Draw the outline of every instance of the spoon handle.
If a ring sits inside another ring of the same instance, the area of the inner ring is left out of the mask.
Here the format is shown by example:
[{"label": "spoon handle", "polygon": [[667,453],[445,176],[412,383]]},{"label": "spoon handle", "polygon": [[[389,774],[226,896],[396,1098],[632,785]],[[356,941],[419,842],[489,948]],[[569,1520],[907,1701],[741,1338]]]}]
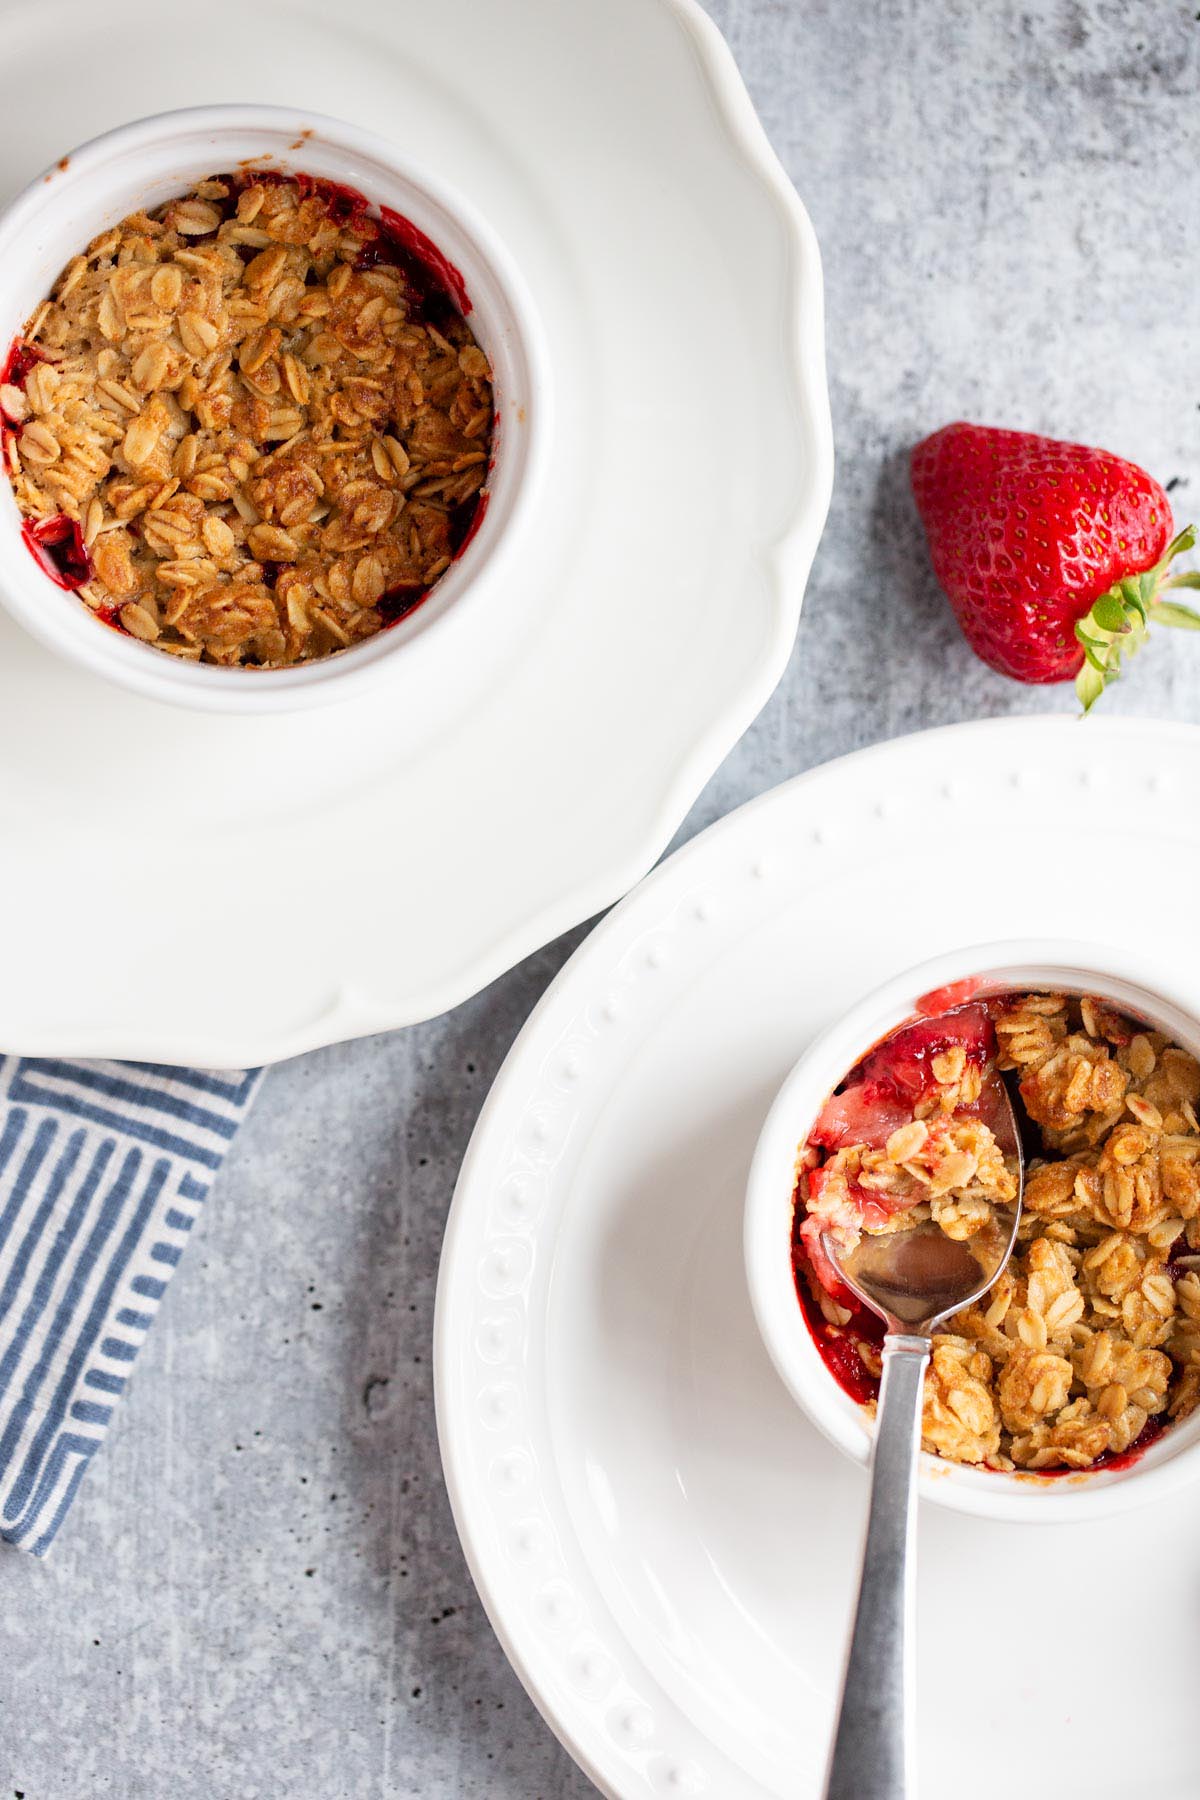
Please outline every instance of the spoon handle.
[{"label": "spoon handle", "polygon": [[912,1719],[913,1601],[915,1582],[915,1476],[919,1446],[923,1374],[931,1352],[928,1337],[890,1333],[883,1343],[883,1371],[871,1468],[871,1495],[859,1593],[826,1789],[826,1800],[910,1800],[915,1793]]}]

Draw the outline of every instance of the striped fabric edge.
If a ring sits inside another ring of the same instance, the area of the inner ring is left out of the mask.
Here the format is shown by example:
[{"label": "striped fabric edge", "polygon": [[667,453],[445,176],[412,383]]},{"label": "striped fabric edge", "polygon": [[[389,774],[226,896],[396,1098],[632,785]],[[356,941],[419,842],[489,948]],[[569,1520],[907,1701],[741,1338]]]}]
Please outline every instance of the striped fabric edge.
[{"label": "striped fabric edge", "polygon": [[261,1082],[262,1070],[211,1072],[150,1064],[0,1057],[0,1538],[40,1556],[47,1552],[75,1497],[86,1468],[103,1440],[134,1363],[218,1171]]}]

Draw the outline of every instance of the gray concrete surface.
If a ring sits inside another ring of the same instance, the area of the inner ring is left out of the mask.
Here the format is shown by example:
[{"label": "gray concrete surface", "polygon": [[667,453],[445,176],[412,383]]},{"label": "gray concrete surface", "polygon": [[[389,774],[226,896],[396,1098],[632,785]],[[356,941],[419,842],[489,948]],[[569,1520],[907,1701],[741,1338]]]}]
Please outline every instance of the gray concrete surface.
[{"label": "gray concrete surface", "polygon": [[[429,1351],[436,1259],[456,1169],[487,1086],[534,1001],[582,936],[573,932],[451,1014],[417,1030],[311,1055],[273,1071],[137,1371],[130,1396],[49,1563],[0,1552],[0,1800],[246,1800],[485,1796],[492,1800],[579,1800],[592,1791],[533,1711],[490,1632],[461,1558],[442,1485],[434,1436]],[[867,0],[712,0],[776,145],[812,212],[826,261],[837,486],[792,662],[781,688],[692,809],[680,839],[786,776],[873,740],[940,722],[1063,706],[1059,692],[1016,689],[972,662],[929,578],[905,488],[903,450],[917,436],[959,414],[1105,442],[1173,480],[1179,516],[1200,508],[1197,391],[1200,28],[1194,0]],[[1110,703],[1120,712],[1200,717],[1200,639],[1157,645]]]}]

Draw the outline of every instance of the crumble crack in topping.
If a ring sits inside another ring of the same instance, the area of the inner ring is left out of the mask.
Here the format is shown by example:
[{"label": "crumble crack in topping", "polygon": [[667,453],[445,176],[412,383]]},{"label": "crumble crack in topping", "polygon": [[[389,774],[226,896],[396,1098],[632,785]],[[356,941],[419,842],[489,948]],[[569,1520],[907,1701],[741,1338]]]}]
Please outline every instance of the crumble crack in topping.
[{"label": "crumble crack in topping", "polygon": [[987,1080],[994,1071],[1009,1072],[1031,1144],[1018,1240],[1010,1265],[980,1302],[953,1315],[935,1336],[924,1396],[923,1447],[952,1461],[1034,1471],[1085,1469],[1141,1447],[1166,1423],[1192,1412],[1200,1394],[1200,1063],[1168,1038],[1095,998],[1008,994],[900,1030],[874,1050],[828,1101],[799,1155],[793,1243],[798,1294],[823,1357],[847,1391],[870,1408],[878,1388],[883,1323],[855,1303],[820,1246],[823,1231],[849,1247],[861,1233],[901,1230],[928,1218],[956,1238],[987,1227],[993,1206],[1011,1202],[1013,1182],[985,1119]]},{"label": "crumble crack in topping", "polygon": [[465,544],[481,515],[493,433],[492,371],[454,300],[463,298],[457,272],[398,214],[369,215],[364,197],[329,182],[262,171],[212,177],[149,213],[134,213],[97,238],[67,266],[0,368],[0,437],[28,545],[58,585],[73,588],[103,620],[179,658],[274,668],[320,658],[371,636],[414,609]]}]

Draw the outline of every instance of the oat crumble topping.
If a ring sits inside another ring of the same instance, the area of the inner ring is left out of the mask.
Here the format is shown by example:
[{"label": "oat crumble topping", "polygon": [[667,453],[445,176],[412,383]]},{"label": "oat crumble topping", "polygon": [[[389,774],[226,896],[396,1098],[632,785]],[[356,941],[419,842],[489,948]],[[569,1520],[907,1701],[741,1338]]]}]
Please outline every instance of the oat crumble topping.
[{"label": "oat crumble topping", "polygon": [[0,439],[29,544],[50,573],[108,622],[174,656],[205,662],[275,667],[320,658],[369,637],[411,610],[447,568],[479,519],[493,436],[491,367],[447,287],[448,265],[397,215],[370,216],[363,196],[325,181],[260,172],[212,177],[149,213],[132,213],[73,259],[27,324],[0,372]]},{"label": "oat crumble topping", "polygon": [[[923,1448],[953,1461],[1035,1471],[1082,1469],[1128,1450],[1158,1425],[1188,1415],[1200,1397],[1200,1063],[1168,1038],[1096,999],[1033,993],[990,1001],[993,1067],[1011,1073],[1038,1152],[1029,1159],[1017,1247],[1008,1267],[981,1302],[954,1315],[935,1336],[924,1397]],[[967,1081],[959,1050],[933,1058],[928,1087],[881,1143],[805,1142],[799,1160],[795,1244],[796,1275],[809,1320],[835,1371],[848,1353],[868,1380],[880,1376],[879,1331],[811,1249],[821,1229],[894,1230],[931,1217],[953,1236],[969,1237],[1006,1198],[1006,1171],[991,1133],[971,1112],[979,1081]],[[854,1109],[840,1092],[827,1106],[839,1138],[853,1135]]]}]

